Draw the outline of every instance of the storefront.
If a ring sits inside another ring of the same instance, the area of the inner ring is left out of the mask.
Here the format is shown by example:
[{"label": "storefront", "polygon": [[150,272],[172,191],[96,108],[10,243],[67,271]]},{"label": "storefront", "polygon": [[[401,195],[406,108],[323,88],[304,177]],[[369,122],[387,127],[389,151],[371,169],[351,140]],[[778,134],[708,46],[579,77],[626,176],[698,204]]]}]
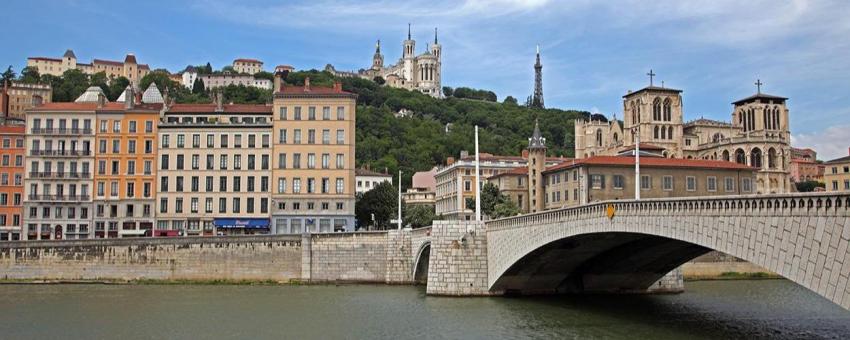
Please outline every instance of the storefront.
[{"label": "storefront", "polygon": [[216,218],[213,222],[216,229],[216,235],[243,235],[268,234],[270,226],[269,219],[263,218]]}]

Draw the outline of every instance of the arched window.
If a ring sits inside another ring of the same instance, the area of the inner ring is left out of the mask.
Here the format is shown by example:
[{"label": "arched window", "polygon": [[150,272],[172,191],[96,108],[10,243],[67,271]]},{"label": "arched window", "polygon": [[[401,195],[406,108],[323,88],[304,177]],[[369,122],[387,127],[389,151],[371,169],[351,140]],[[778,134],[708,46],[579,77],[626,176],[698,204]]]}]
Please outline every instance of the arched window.
[{"label": "arched window", "polygon": [[743,149],[737,149],[735,152],[735,162],[739,164],[743,164],[746,165],[746,155]]},{"label": "arched window", "polygon": [[653,102],[653,120],[658,121],[662,119],[662,114],[661,99],[656,97],[654,101]]},{"label": "arched window", "polygon": [[716,143],[721,141],[724,137],[723,134],[718,132],[719,133],[715,133],[712,137],[712,142]]},{"label": "arched window", "polygon": [[775,125],[774,128],[775,130],[779,130],[781,129],[780,118],[780,111],[779,107],[774,107],[773,113],[774,117],[774,121],[773,119]]},{"label": "arched window", "polygon": [[664,102],[663,110],[664,120],[667,121],[672,121],[672,115],[671,102],[669,98],[666,98]]},{"label": "arched window", "polygon": [[770,111],[770,108],[766,106],[763,110],[763,125],[764,129],[772,129],[771,118],[772,115]]},{"label": "arched window", "polygon": [[777,168],[776,167],[777,154],[775,149],[771,147],[768,151],[768,168],[773,169]]},{"label": "arched window", "polygon": [[618,135],[615,131],[615,133],[613,133],[613,140],[615,143],[618,142]]},{"label": "arched window", "polygon": [[668,139],[673,139],[673,128],[674,127],[670,126],[668,128],[668,135],[667,133]]},{"label": "arched window", "polygon": [[596,143],[598,147],[601,147],[603,144],[602,134],[602,130],[601,129],[597,129],[596,134]]},{"label": "arched window", "polygon": [[750,162],[750,166],[758,168],[762,168],[762,153],[760,149],[759,148],[755,148],[751,151]]},{"label": "arched window", "polygon": [[660,127],[656,126],[654,128],[654,139],[659,139],[659,128]]},{"label": "arched window", "polygon": [[728,150],[724,150],[722,153],[722,159],[725,161],[730,161],[730,154]]}]

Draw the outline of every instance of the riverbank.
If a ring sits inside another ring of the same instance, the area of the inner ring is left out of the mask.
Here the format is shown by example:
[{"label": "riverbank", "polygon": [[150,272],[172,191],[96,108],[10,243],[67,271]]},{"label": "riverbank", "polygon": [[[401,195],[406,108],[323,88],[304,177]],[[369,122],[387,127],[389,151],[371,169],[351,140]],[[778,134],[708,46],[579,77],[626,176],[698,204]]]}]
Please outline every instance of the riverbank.
[{"label": "riverbank", "polygon": [[750,280],[773,279],[781,279],[784,277],[748,262],[738,261],[718,261],[716,262],[688,262],[682,266],[683,280],[688,281],[715,280]]}]

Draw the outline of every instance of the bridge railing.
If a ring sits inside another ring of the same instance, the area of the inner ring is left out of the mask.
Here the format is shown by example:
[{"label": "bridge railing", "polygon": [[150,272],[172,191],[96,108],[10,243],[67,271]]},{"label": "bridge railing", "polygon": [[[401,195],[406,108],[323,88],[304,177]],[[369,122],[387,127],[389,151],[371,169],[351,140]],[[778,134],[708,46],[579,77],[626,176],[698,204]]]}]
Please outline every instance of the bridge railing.
[{"label": "bridge railing", "polygon": [[613,206],[615,215],[659,215],[682,214],[688,212],[714,211],[754,212],[767,215],[782,210],[787,212],[803,214],[824,213],[831,211],[850,211],[850,191],[838,192],[795,193],[762,195],[739,195],[644,199],[638,200],[617,200],[596,202],[581,206],[557,209],[493,220],[486,222],[488,231],[492,231],[559,222],[561,221],[605,217],[609,206]]}]

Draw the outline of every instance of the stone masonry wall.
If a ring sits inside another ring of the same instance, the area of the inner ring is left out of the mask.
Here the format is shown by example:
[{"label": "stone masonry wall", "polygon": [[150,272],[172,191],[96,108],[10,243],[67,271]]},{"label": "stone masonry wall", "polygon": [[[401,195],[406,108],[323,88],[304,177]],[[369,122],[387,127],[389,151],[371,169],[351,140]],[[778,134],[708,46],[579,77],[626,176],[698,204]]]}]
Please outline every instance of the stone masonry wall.
[{"label": "stone masonry wall", "polygon": [[299,236],[243,237],[198,237],[176,238],[92,240],[64,241],[30,241],[0,243],[0,279],[87,280],[134,280],[143,279],[166,280],[266,280],[287,281],[300,278],[301,240]]},{"label": "stone masonry wall", "polygon": [[330,281],[349,282],[366,282],[385,283],[387,273],[387,264],[388,232],[358,232],[356,233],[344,233],[312,234],[310,252],[304,255],[304,259],[309,259],[308,265],[311,269],[309,273],[309,282],[326,282]]},{"label": "stone masonry wall", "polygon": [[455,295],[468,296],[497,294],[489,291],[488,286],[487,234],[485,225],[479,222],[465,221],[434,221],[431,232],[431,250],[426,293],[430,295]]}]

